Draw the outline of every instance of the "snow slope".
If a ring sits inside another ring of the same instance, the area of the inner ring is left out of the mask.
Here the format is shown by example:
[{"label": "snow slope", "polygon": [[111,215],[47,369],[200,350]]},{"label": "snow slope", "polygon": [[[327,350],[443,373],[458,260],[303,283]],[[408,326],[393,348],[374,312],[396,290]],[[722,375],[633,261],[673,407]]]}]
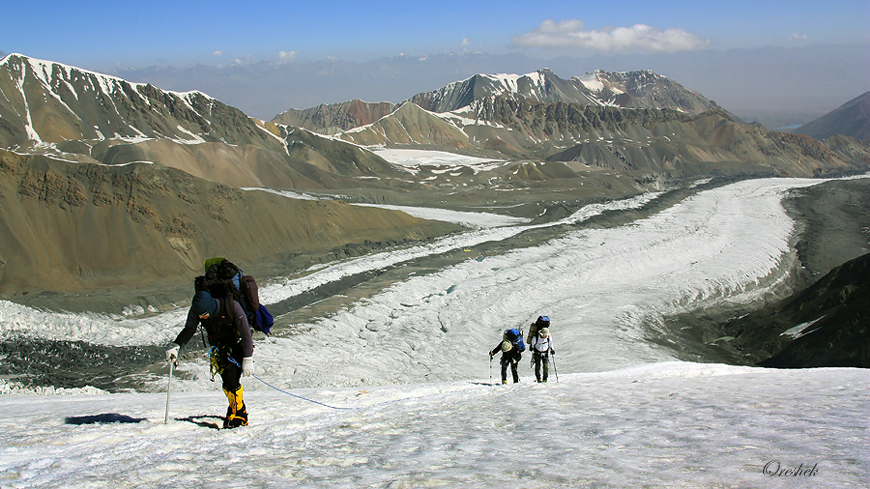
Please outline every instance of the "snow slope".
[{"label": "snow slope", "polygon": [[[870,456],[867,447],[870,378],[860,369],[775,370],[673,362],[648,365],[602,373],[562,374],[559,383],[488,386],[488,380],[359,388],[295,390],[295,394],[347,409],[335,410],[270,390],[248,393],[251,426],[218,432],[183,419],[222,413],[226,402],[220,392],[173,394],[170,422],[164,425],[165,394],[135,394],[68,396],[0,396],[0,484],[3,488],[168,487],[203,488],[250,487],[279,488],[414,488],[421,487],[514,488],[537,487],[604,488],[651,487],[715,488],[865,488],[870,482]],[[784,475],[799,467],[803,475]],[[102,418],[116,423],[91,423]]]}]

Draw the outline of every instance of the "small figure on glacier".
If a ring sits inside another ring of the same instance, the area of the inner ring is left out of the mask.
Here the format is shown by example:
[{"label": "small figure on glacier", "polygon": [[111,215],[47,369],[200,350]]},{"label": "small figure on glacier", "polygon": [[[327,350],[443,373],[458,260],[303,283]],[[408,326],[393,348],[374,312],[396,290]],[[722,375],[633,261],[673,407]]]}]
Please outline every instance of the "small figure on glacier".
[{"label": "small figure on glacier", "polygon": [[166,351],[166,360],[171,363],[177,360],[180,348],[184,347],[192,338],[201,323],[204,327],[211,350],[210,354],[213,373],[220,374],[222,379],[222,388],[229,402],[223,428],[232,428],[248,425],[248,415],[243,398],[243,389],[240,381],[241,375],[248,376],[253,375],[253,349],[252,332],[243,309],[238,301],[227,298],[214,298],[208,291],[198,291],[193,298],[185,326]]},{"label": "small figure on glacier", "polygon": [[552,339],[549,328],[545,327],[537,330],[535,335],[531,338],[529,347],[533,357],[531,361],[535,373],[536,381],[545,383],[548,381],[549,367],[549,355],[555,355]]},{"label": "small figure on glacier", "polygon": [[491,361],[493,356],[500,351],[502,355],[500,360],[502,384],[507,384],[507,369],[510,367],[514,384],[519,382],[519,377],[517,367],[522,357],[521,353],[525,351],[525,343],[523,342],[522,333],[516,328],[505,330],[501,341],[489,354]]}]

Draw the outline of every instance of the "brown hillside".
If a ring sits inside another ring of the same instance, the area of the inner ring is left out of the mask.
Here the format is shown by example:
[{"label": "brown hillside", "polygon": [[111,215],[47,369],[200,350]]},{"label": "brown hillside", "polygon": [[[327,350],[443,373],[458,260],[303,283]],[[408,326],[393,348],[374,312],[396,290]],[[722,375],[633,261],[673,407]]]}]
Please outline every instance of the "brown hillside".
[{"label": "brown hillside", "polygon": [[110,287],[131,288],[153,282],[186,282],[199,271],[205,257],[228,256],[244,264],[278,255],[317,254],[352,243],[419,240],[453,231],[452,225],[416,219],[403,213],[373,208],[356,207],[337,201],[299,201],[260,191],[245,191],[199,179],[176,169],[145,163],[115,166],[63,162],[40,156],[23,156],[0,150],[0,264],[0,296],[39,291],[85,291]]}]

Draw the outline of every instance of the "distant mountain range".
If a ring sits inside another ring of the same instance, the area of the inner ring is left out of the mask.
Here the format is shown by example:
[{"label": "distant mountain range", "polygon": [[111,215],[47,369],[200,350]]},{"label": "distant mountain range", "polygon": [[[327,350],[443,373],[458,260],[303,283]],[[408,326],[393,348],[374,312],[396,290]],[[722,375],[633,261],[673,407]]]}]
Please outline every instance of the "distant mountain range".
[{"label": "distant mountain range", "polygon": [[479,101],[499,97],[516,101],[528,99],[549,104],[561,103],[600,107],[671,109],[693,115],[712,110],[724,111],[715,103],[669,79],[647,70],[617,73],[600,70],[567,80],[562,79],[547,68],[523,75],[499,74],[494,75],[480,74],[447,85],[437,90],[418,94],[398,105],[386,102],[368,103],[359,100],[338,104],[321,105],[310,109],[291,109],[276,116],[271,122],[305,127],[314,131],[326,133],[339,133],[359,126],[374,123],[408,101],[429,112],[440,113],[456,111]]},{"label": "distant mountain range", "polygon": [[[0,291],[42,286],[51,281],[71,287],[99,287],[118,280],[119,268],[102,264],[103,256],[89,252],[89,237],[97,235],[116,244],[118,250],[139,250],[137,256],[117,255],[116,260],[145,260],[139,279],[188,275],[203,254],[229,252],[208,248],[202,233],[217,232],[231,218],[224,211],[239,205],[276,218],[269,246],[251,247],[240,241],[230,247],[252,260],[265,258],[263,253],[292,254],[311,249],[321,233],[292,234],[293,220],[277,217],[297,215],[279,200],[253,200],[238,193],[238,186],[335,193],[370,202],[416,201],[446,203],[460,197],[469,202],[493,201],[506,191],[543,184],[550,192],[560,188],[573,198],[614,197],[673,186],[713,175],[815,176],[868,170],[870,146],[850,137],[829,138],[824,143],[810,137],[769,131],[757,124],[746,125],[701,95],[651,71],[610,72],[598,71],[565,80],[544,69],[524,75],[476,75],[412,97],[400,104],[353,102],[284,113],[271,122],[261,121],[199,91],[180,93],[20,55],[8,55],[0,61],[0,170],[5,182],[0,188],[0,240]],[[332,202],[313,209],[306,219],[325,223],[341,221],[346,227],[325,242],[337,247],[353,242],[424,238],[436,228],[397,212],[367,213]],[[377,155],[378,148],[448,151],[501,162],[484,168],[397,165]],[[157,235],[170,245],[164,258],[147,251]],[[234,213],[232,218],[249,237],[259,230]],[[197,195],[215,192],[227,195],[219,206]],[[63,272],[64,278],[25,273],[30,268]],[[129,231],[146,223],[156,234]],[[116,213],[103,215],[106,206],[117,206]],[[283,246],[277,236],[293,236]],[[69,225],[72,217],[88,226]]]},{"label": "distant mountain range", "polygon": [[557,103],[579,104],[585,106],[609,106],[627,108],[673,109],[693,115],[710,110],[722,110],[715,103],[667,78],[647,70],[617,73],[600,70],[566,80],[561,79],[548,69],[544,69],[520,76],[507,74],[495,75],[478,74],[460,82],[452,83],[438,90],[413,96],[410,101],[431,112],[450,112],[470,105],[478,100],[494,97],[510,98],[516,101],[527,99],[550,104]]},{"label": "distant mountain range", "polygon": [[147,82],[168,90],[181,91],[200,90],[257,118],[269,120],[289,108],[299,109],[356,99],[397,103],[414,96],[478,74],[497,73],[528,73],[546,67],[565,78],[601,69],[611,72],[629,72],[644,68],[669,77],[715,101],[722,107],[746,120],[758,121],[771,129],[807,123],[866,90],[867,68],[870,64],[870,46],[865,43],[850,45],[817,45],[752,49],[708,50],[674,53],[579,57],[538,58],[516,53],[495,54],[477,52],[394,56],[368,60],[296,60],[286,63],[277,60],[214,66],[201,64],[187,67],[155,66],[140,69],[116,68],[109,73],[131,81]]},{"label": "distant mountain range", "polygon": [[[358,187],[388,188],[414,186],[415,177],[364,148],[370,146],[438,149],[500,159],[564,162],[574,171],[591,165],[633,173],[638,179],[682,177],[716,171],[758,171],[801,176],[848,169],[863,162],[863,146],[840,143],[835,151],[822,144],[742,124],[705,97],[650,71],[616,73],[597,71],[565,81],[546,68],[524,75],[476,75],[430,92],[419,93],[401,104],[353,102],[284,113],[271,122],[261,121],[200,92],[178,93],[20,55],[9,55],[0,62],[0,117],[0,147],[76,160],[115,164],[148,161],[178,168],[196,176],[236,186],[266,186],[291,189],[353,188]],[[485,177],[504,180],[516,172],[509,170]],[[331,133],[331,137],[317,136],[316,131]]]},{"label": "distant mountain range", "polygon": [[[317,138],[303,130],[257,120],[200,92],[177,93],[164,91],[149,84],[134,84],[118,78],[16,55],[8,55],[0,64],[0,91],[4,96],[0,103],[0,146],[20,152],[52,155],[65,159],[115,164],[138,162],[154,162],[178,168],[198,177],[236,186],[267,186],[281,188],[310,188],[356,186],[355,176],[396,175],[396,171],[382,159],[357,147]],[[323,145],[329,157],[318,153]]]}]

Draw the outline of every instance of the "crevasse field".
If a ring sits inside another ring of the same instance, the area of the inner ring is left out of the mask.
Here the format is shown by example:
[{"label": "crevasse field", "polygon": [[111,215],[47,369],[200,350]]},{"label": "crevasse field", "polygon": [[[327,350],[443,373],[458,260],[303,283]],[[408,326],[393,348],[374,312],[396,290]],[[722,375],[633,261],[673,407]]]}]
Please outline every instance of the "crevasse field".
[{"label": "crevasse field", "polygon": [[[789,245],[796,227],[780,203],[789,189],[818,184],[820,180],[772,179],[746,181],[702,192],[647,218],[608,229],[575,229],[503,254],[473,255],[460,263],[405,278],[371,295],[345,301],[341,308],[299,324],[292,335],[255,336],[256,378],[242,379],[252,425],[235,430],[216,430],[196,424],[223,413],[226,401],[217,383],[211,383],[205,358],[184,354],[172,384],[169,422],[164,424],[168,372],[142,376],[140,393],[109,394],[94,389],[25,391],[10,383],[0,384],[0,487],[719,487],[867,487],[870,482],[870,453],[867,449],[870,376],[862,369],[772,370],[680,361],[661,323],[672,314],[757,300],[785,280],[795,258]],[[466,223],[470,231],[406,250],[374,254],[324,266],[303,277],[264,284],[260,300],[270,305],[342,278],[488,242],[516,239],[537,227],[579,222],[604,211],[637,208],[659,196],[652,194],[629,200],[587,207],[560,223],[537,225],[493,215],[410,209],[411,214]],[[104,345],[168,344],[180,329],[185,309],[145,318],[42,312],[0,302],[2,338],[77,339]],[[505,327],[526,327],[541,313],[552,317],[558,379],[552,371],[549,384],[534,384],[527,353],[520,367],[521,384],[491,385],[499,377],[498,364],[487,357]]]}]

